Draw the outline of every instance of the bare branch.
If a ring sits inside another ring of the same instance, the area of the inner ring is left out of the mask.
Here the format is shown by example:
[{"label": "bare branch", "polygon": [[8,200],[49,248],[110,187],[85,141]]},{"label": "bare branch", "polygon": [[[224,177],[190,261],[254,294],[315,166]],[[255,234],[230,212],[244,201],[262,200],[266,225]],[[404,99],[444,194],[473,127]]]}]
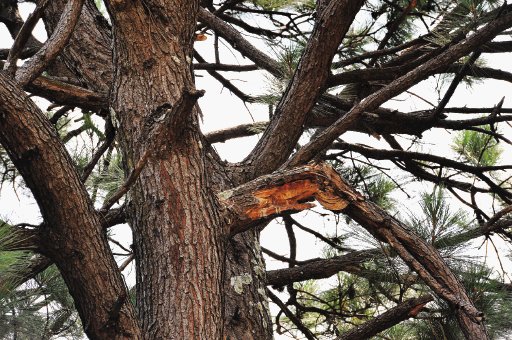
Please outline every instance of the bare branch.
[{"label": "bare branch", "polygon": [[48,77],[40,76],[25,86],[24,89],[34,94],[45,98],[60,105],[69,105],[91,110],[107,109],[108,105],[107,95],[70,84],[55,80]]},{"label": "bare branch", "polygon": [[16,73],[16,79],[23,87],[39,76],[42,71],[53,61],[69,40],[80,15],[85,0],[69,0],[62,14],[58,27],[37,53]]},{"label": "bare branch", "polygon": [[404,301],[371,320],[368,321],[348,331],[343,333],[337,338],[338,340],[345,339],[352,339],[357,340],[368,339],[389,328],[401,322],[417,315],[425,306],[429,302],[433,300],[432,295],[424,295],[422,296]]},{"label": "bare branch", "polygon": [[5,71],[12,77],[14,77],[16,71],[16,67],[17,60],[22,52],[25,45],[31,36],[32,31],[36,24],[40,18],[43,10],[47,4],[48,4],[49,0],[43,0],[37,4],[36,8],[29,16],[23,25],[21,29],[17,35],[7,57],[4,67],[4,71]]},{"label": "bare branch", "polygon": [[279,167],[289,156],[296,144],[302,133],[306,117],[323,91],[327,79],[329,75],[332,59],[364,1],[353,1],[347,0],[325,2],[325,9],[318,13],[318,17],[313,31],[294,74],[283,96],[277,105],[270,124],[257,144],[254,149],[244,162],[250,166],[253,178],[270,172]]},{"label": "bare branch", "polygon": [[252,60],[255,64],[269,72],[276,77],[280,78],[282,74],[278,64],[271,58],[249,43],[240,33],[213,14],[202,8],[200,8],[198,14],[199,20],[206,24],[229,43],[244,56]]},{"label": "bare branch", "polygon": [[358,121],[363,112],[373,110],[383,103],[407,89],[419,81],[424,79],[446,65],[450,64],[478,47],[482,44],[490,40],[500,32],[512,26],[512,14],[508,13],[504,13],[503,15],[492,21],[472,35],[458,43],[450,47],[438,56],[430,60],[403,76],[395,80],[380,90],[372,94],[355,106],[344,116],[297,152],[286,166],[292,166],[304,163],[312,159],[319,152],[327,147],[337,137],[345,132]]}]

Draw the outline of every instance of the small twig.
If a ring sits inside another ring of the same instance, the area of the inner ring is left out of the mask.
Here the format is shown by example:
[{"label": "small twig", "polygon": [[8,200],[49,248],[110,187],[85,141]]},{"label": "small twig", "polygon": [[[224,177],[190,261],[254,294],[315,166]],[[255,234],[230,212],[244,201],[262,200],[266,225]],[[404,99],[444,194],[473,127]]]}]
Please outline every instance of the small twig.
[{"label": "small twig", "polygon": [[120,248],[128,253],[132,253],[132,250],[128,249],[124,246],[118,241],[112,238],[113,237],[108,237],[108,241],[109,241],[113,243],[119,247]]},{"label": "small twig", "polygon": [[102,156],[108,149],[112,144],[114,140],[115,134],[115,130],[112,124],[110,117],[107,117],[105,125],[105,131],[106,138],[105,140],[94,154],[92,158],[89,162],[84,168],[81,175],[81,182],[85,182],[92,172],[97,163]]},{"label": "small twig", "polygon": [[135,257],[133,253],[127,257],[119,267],[119,269],[121,272],[133,261]]},{"label": "small twig", "polygon": [[104,203],[100,210],[100,212],[104,213],[114,205],[121,197],[125,195],[138,177],[140,173],[144,167],[149,157],[151,148],[148,148],[141,157],[132,171],[126,180],[116,192],[108,199]]},{"label": "small twig", "polygon": [[312,340],[316,339],[316,338],[312,332],[307,328],[297,316],[287,308],[285,304],[274,294],[268,289],[267,288],[267,293],[269,297],[283,312],[297,327],[306,337],[308,340]]}]

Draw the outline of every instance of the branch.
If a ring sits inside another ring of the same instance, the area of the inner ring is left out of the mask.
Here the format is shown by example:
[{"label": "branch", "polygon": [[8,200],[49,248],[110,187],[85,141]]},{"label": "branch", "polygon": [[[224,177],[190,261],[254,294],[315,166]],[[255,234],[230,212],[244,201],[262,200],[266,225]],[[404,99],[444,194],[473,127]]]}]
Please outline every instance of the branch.
[{"label": "branch", "polygon": [[407,300],[390,309],[382,314],[348,331],[343,333],[337,338],[338,340],[345,339],[357,340],[362,339],[368,339],[389,328],[401,322],[417,315],[425,306],[429,302],[433,300],[432,295],[423,295],[423,296]]},{"label": "branch", "polygon": [[236,65],[222,64],[214,63],[200,62],[194,64],[194,70],[203,70],[224,71],[239,72],[250,71],[254,71],[258,69],[258,65]]},{"label": "branch", "polygon": [[14,276],[0,277],[0,292],[4,292],[8,290],[16,289],[15,288],[33,278],[38,274],[48,268],[53,262],[47,257],[42,255],[37,255],[31,257],[28,263],[24,267],[19,269],[15,271]]},{"label": "branch", "polygon": [[[59,59],[67,66],[67,70],[78,77],[81,86],[96,92],[107,93],[109,90],[113,80],[113,68],[112,29],[110,25],[100,12],[93,1],[87,0],[84,4],[78,21],[74,29],[70,39],[66,46],[59,55]],[[45,10],[43,18],[46,28],[50,35],[57,30],[60,24],[59,19],[64,11],[68,0],[52,0]],[[53,66],[50,71],[53,73]]]},{"label": "branch", "polygon": [[231,229],[232,234],[245,230],[247,225],[254,225],[256,221],[286,212],[292,212],[307,209],[314,205],[310,202],[315,198],[325,209],[333,211],[341,211],[364,227],[377,239],[389,244],[405,262],[408,266],[416,272],[426,284],[456,310],[459,323],[465,335],[473,339],[486,339],[487,335],[480,312],[475,308],[462,285],[451,271],[436,249],[414,234],[404,225],[375,204],[368,202],[331,168],[325,165],[309,165],[287,170],[279,171],[271,175],[263,176],[231,190],[225,191],[218,195],[220,202],[224,205],[228,217],[233,223]]},{"label": "branch", "polygon": [[269,290],[267,289],[266,293],[272,301],[273,302],[277,305],[290,320],[305,336],[308,340],[314,340],[316,339],[314,335],[302,322],[294,313],[290,311],[286,305],[274,294]]},{"label": "branch", "polygon": [[[252,100],[251,96],[248,95],[244,93],[239,89],[235,86],[228,80],[221,75],[212,68],[206,68],[205,70],[214,78],[222,84],[222,86],[226,88],[238,97],[244,102],[247,102]],[[194,50],[194,57],[199,61],[204,64],[206,64],[205,61],[198,52]],[[212,65],[216,65],[214,64],[209,64]]]},{"label": "branch", "polygon": [[369,250],[353,251],[344,255],[339,256],[327,259],[321,259],[304,264],[298,264],[294,267],[267,271],[266,275],[267,285],[279,287],[287,285],[296,282],[314,279],[321,279],[330,277],[341,271],[354,274],[360,273],[363,269],[360,264],[382,255],[382,251],[378,249]]},{"label": "branch", "polygon": [[83,108],[87,110],[93,110],[106,109],[108,106],[107,94],[100,93],[74,85],[55,80],[51,78],[43,76],[40,76],[25,86],[24,89],[38,96],[40,96],[58,104],[63,105],[68,105]]},{"label": "branch", "polygon": [[489,186],[491,190],[500,196],[503,200],[512,200],[512,194],[495,183],[487,176],[483,174],[483,172],[492,171],[503,171],[512,169],[512,165],[494,166],[473,166],[466,163],[462,163],[451,159],[434,155],[417,152],[398,150],[390,150],[376,149],[361,145],[350,144],[343,142],[338,142],[333,144],[333,149],[340,149],[346,151],[353,151],[365,156],[366,157],[381,160],[397,160],[406,161],[417,160],[431,162],[475,175]]},{"label": "branch", "polygon": [[[120,198],[124,196],[135,182],[140,174],[140,173],[146,164],[150,154],[152,150],[148,149],[144,153],[138,161],[134,168],[131,172],[128,177],[125,181],[112,196],[107,199],[103,204],[100,210],[101,213],[105,214]],[[150,145],[153,147],[153,145],[149,144]]]},{"label": "branch", "polygon": [[33,29],[37,23],[41,16],[43,10],[46,6],[50,0],[43,0],[37,4],[35,9],[29,16],[21,28],[15,39],[5,63],[4,70],[12,77],[14,77],[16,71],[16,67],[17,60],[22,52],[25,45],[31,36]]},{"label": "branch", "polygon": [[[456,89],[466,74],[469,69],[473,67],[473,65],[480,56],[482,51],[475,51],[471,56],[465,64],[456,72],[455,76],[445,94],[440,102],[432,114],[432,118],[440,118],[443,110],[446,106],[453,95]],[[500,109],[502,105],[499,105]],[[501,103],[503,104],[503,99]]]},{"label": "branch", "polygon": [[105,124],[105,139],[98,149],[96,151],[89,162],[84,168],[81,174],[81,181],[85,183],[85,182],[102,156],[108,149],[113,142],[115,137],[115,130],[112,124],[110,117],[107,117]]},{"label": "branch", "polygon": [[301,135],[307,115],[313,107],[317,99],[323,91],[326,81],[330,73],[330,66],[339,46],[349,29],[356,15],[359,11],[364,1],[338,0],[332,0],[325,3],[325,7],[318,15],[315,26],[292,78],[276,108],[269,125],[248,158],[243,161],[250,166],[253,178],[273,171],[277,168],[289,157]]},{"label": "branch", "polygon": [[16,79],[23,87],[39,76],[42,71],[53,61],[68,42],[79,17],[81,10],[85,0],[70,0],[67,4],[62,14],[57,28],[37,53],[19,69],[16,75]]},{"label": "branch", "polygon": [[[129,334],[136,338],[142,336],[132,304],[124,304],[119,322],[115,327],[106,329],[103,327],[109,318],[103,305],[112,303],[125,292],[125,286],[112,255],[102,229],[100,216],[96,212],[85,188],[80,180],[70,157],[47,118],[35,104],[25,93],[20,86],[0,72],[0,130],[0,141],[36,199],[46,225],[39,230],[41,241],[41,247],[46,255],[56,263],[69,289],[81,318],[89,321],[86,331],[91,338],[113,338],[124,337]],[[99,286],[104,286],[101,295],[96,294]]]},{"label": "branch", "polygon": [[205,136],[209,143],[222,143],[230,139],[243,137],[252,136],[256,134],[261,133],[267,128],[269,122],[258,122],[250,124],[243,124],[230,128],[209,132]]},{"label": "branch", "polygon": [[405,75],[395,80],[380,90],[372,94],[355,106],[344,116],[335,123],[320,134],[313,140],[298,151],[288,163],[287,166],[293,166],[306,163],[312,159],[322,150],[329,146],[332,141],[339,136],[350,129],[360,118],[363,112],[373,110],[388,100],[421,81],[445,66],[450,64],[477,48],[482,44],[490,40],[503,30],[512,27],[512,14],[508,13],[504,13],[503,15],[492,21],[469,37],[450,47],[445,51],[411,71]]},{"label": "branch", "polygon": [[282,72],[277,62],[259,50],[250,43],[237,31],[235,29],[213,14],[202,8],[199,8],[198,16],[199,20],[203,22],[215,31],[218,35],[222,37],[244,56],[252,60],[255,64],[271,73],[273,75],[278,78],[282,78]]},{"label": "branch", "polygon": [[[280,287],[296,282],[314,279],[321,279],[328,278],[341,271],[367,278],[375,276],[373,271],[368,271],[362,266],[365,262],[382,256],[382,249],[376,248],[372,249],[357,251],[352,251],[342,255],[326,259],[316,259],[305,261],[295,261],[295,267],[266,271],[266,279],[267,285]],[[509,219],[499,220],[512,210],[511,206],[508,206],[487,221],[484,226],[479,227],[451,236],[446,236],[439,239],[434,243],[435,247],[440,250],[444,248],[456,246],[482,236],[486,236],[494,232],[499,233],[501,229],[509,228],[512,224],[512,220]],[[273,254],[266,254],[281,261],[288,262],[288,259],[278,258]]]}]

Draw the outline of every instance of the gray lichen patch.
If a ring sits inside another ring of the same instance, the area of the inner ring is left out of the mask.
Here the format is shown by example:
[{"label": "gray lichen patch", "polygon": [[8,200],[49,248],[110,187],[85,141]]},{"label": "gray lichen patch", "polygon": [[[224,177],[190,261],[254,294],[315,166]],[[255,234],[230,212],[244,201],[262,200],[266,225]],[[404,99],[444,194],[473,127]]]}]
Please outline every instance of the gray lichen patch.
[{"label": "gray lichen patch", "polygon": [[242,294],[244,289],[244,285],[248,285],[252,283],[252,276],[248,273],[243,273],[242,275],[231,277],[230,283],[236,293],[241,294]]}]

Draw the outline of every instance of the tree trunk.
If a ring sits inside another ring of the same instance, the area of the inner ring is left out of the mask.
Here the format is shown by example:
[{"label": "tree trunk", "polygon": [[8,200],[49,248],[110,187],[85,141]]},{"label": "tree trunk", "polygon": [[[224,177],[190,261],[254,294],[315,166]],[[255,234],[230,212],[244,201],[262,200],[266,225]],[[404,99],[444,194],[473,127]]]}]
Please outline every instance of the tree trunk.
[{"label": "tree trunk", "polygon": [[148,151],[149,157],[127,198],[130,223],[134,231],[134,240],[137,269],[137,308],[145,339],[214,339],[229,338],[260,339],[271,338],[271,326],[268,315],[262,277],[264,269],[257,246],[257,232],[252,232],[232,240],[226,239],[227,222],[222,219],[214,188],[224,188],[229,181],[227,176],[219,176],[220,167],[199,131],[197,110],[194,106],[194,98],[199,95],[194,89],[192,70],[192,49],[198,1],[178,1],[172,5],[165,1],[146,1],[142,3],[112,1],[107,5],[114,25],[114,82],[111,100],[111,113],[119,119],[118,133],[123,153],[125,169],[128,173]]}]

